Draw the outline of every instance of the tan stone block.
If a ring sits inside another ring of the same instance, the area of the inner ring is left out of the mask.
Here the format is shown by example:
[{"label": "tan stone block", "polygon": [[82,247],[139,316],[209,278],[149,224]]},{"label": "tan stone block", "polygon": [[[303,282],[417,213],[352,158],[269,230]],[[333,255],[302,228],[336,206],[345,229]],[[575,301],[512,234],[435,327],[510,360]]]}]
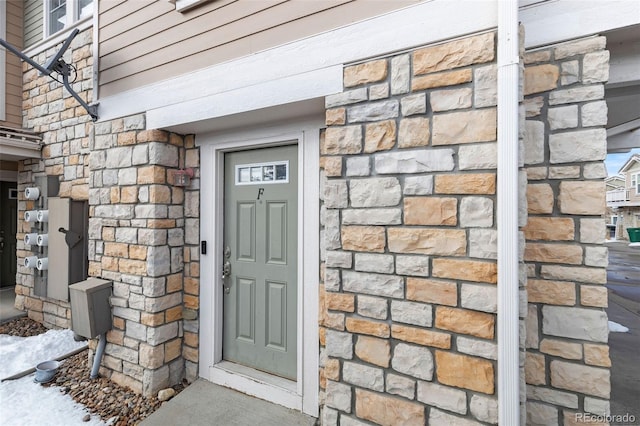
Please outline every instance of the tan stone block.
[{"label": "tan stone block", "polygon": [[392,324],[391,333],[392,338],[425,346],[430,346],[448,350],[451,346],[451,337],[449,334],[413,327]]},{"label": "tan stone block", "polygon": [[362,127],[359,125],[352,125],[354,126],[335,127],[331,127],[326,130],[324,143],[321,146],[321,155],[359,154],[362,150]]},{"label": "tan stone block", "polygon": [[110,242],[104,244],[104,254],[107,256],[119,257],[128,258],[128,245],[123,243],[114,243]]},{"label": "tan stone block", "polygon": [[439,87],[451,86],[466,83],[472,81],[472,73],[471,69],[463,69],[454,71],[431,74],[423,76],[415,77],[412,80],[412,91],[416,91]]},{"label": "tan stone block", "polygon": [[497,266],[495,262],[476,261],[455,259],[439,258],[432,260],[432,273],[433,277],[455,279],[467,281],[493,283],[497,283]]},{"label": "tan stone block", "polygon": [[145,167],[138,168],[137,184],[151,184],[156,183],[161,184],[166,182],[165,169],[160,166],[149,166]]},{"label": "tan stone block", "polygon": [[385,248],[385,231],[384,227],[376,226],[342,226],[341,231],[342,247],[344,250],[348,250],[368,252],[384,252]]},{"label": "tan stone block", "polygon": [[340,361],[337,359],[330,359],[326,361],[324,369],[325,377],[330,380],[339,381],[340,375]]},{"label": "tan stone block", "polygon": [[145,130],[137,132],[137,142],[168,142],[169,138],[168,132],[162,130],[155,129],[151,130]]},{"label": "tan stone block", "polygon": [[138,202],[138,186],[124,186],[120,188],[120,202],[123,203],[129,204]]},{"label": "tan stone block", "polygon": [[169,138],[169,143],[172,145],[181,147],[184,146],[184,140],[182,136],[174,133],[170,133]]},{"label": "tan stone block", "polygon": [[193,295],[198,295],[199,293],[200,286],[199,285],[199,278],[185,277],[183,280],[184,289],[185,293]]},{"label": "tan stone block", "polygon": [[164,312],[156,313],[141,312],[141,318],[140,322],[145,325],[150,326],[157,326],[161,325],[165,323],[164,318]]},{"label": "tan stone block", "polygon": [[447,145],[491,141],[495,141],[497,134],[497,121],[496,108],[490,108],[476,110],[433,115],[433,128],[432,145]]},{"label": "tan stone block", "polygon": [[428,145],[430,141],[430,122],[429,118],[421,117],[417,117],[415,118],[406,118],[401,120],[400,123],[398,135],[398,147],[403,148],[408,148]]},{"label": "tan stone block", "polygon": [[452,306],[457,306],[457,284],[454,282],[426,279],[408,277],[406,284],[406,298],[409,300]]},{"label": "tan stone block", "polygon": [[132,131],[128,132],[120,133],[117,136],[117,144],[120,146],[128,145],[132,145],[136,143],[136,132]]},{"label": "tan stone block", "polygon": [[200,263],[198,262],[191,262],[189,265],[188,269],[186,269],[191,277],[199,277],[200,275]]},{"label": "tan stone block", "polygon": [[340,177],[342,174],[342,157],[325,157],[320,157],[320,168],[325,170],[326,175],[329,177]]},{"label": "tan stone block", "polygon": [[157,204],[171,204],[171,192],[169,187],[162,185],[149,185],[149,202]]},{"label": "tan stone block", "polygon": [[387,59],[382,59],[346,67],[344,70],[344,87],[351,87],[363,84],[381,81],[387,77]]},{"label": "tan stone block", "polygon": [[147,254],[147,246],[135,245],[130,245],[129,248],[129,256],[131,259],[142,260],[146,260]]},{"label": "tan stone block", "polygon": [[389,426],[425,425],[424,405],[407,401],[406,400],[360,389],[356,389],[356,416],[380,425]]},{"label": "tan stone block", "polygon": [[[321,346],[326,346],[326,328],[324,327],[319,327],[319,342]],[[320,325],[320,320],[319,323]]]},{"label": "tan stone block", "polygon": [[457,174],[435,175],[435,192],[441,194],[495,194],[496,174],[492,173],[475,173],[471,174]]},{"label": "tan stone block", "polygon": [[126,322],[125,321],[123,318],[117,317],[114,316],[112,322],[113,328],[119,330],[124,330]]},{"label": "tan stone block", "polygon": [[406,197],[404,200],[404,223],[407,225],[457,225],[457,199],[453,198],[439,197]]},{"label": "tan stone block", "polygon": [[187,332],[185,331],[183,337],[185,345],[195,348],[199,347],[199,337],[198,333]]},{"label": "tan stone block", "polygon": [[183,278],[182,274],[172,274],[174,275],[170,275],[167,277],[166,286],[166,292],[168,293],[172,293],[177,291],[181,291],[183,288]]},{"label": "tan stone block", "polygon": [[166,310],[165,315],[165,322],[170,322],[177,321],[182,319],[182,313],[183,309],[181,305],[180,305],[173,307]]},{"label": "tan stone block", "polygon": [[560,183],[560,193],[558,198],[558,202],[561,213],[565,214],[586,215],[601,215],[605,213],[605,185],[604,181],[564,181]]},{"label": "tan stone block", "polygon": [[534,385],[543,385],[546,383],[545,374],[546,369],[545,364],[545,356],[531,352],[527,352],[525,360],[525,380],[527,384]]},{"label": "tan stone block", "polygon": [[553,212],[554,200],[553,190],[549,184],[528,184],[527,187],[526,194],[528,209],[529,214],[550,214]]},{"label": "tan stone block", "polygon": [[121,386],[131,389],[134,393],[142,394],[143,389],[142,382],[136,380],[130,376],[125,375],[119,372],[114,372],[109,379]]},{"label": "tan stone block", "polygon": [[199,358],[198,353],[198,349],[192,348],[185,346],[184,346],[182,350],[182,354],[185,359],[192,362],[197,363]]},{"label": "tan stone block", "polygon": [[354,318],[347,318],[345,324],[346,328],[349,332],[370,335],[378,337],[390,337],[390,329],[388,324],[381,322],[374,321]]},{"label": "tan stone block", "polygon": [[345,124],[346,120],[346,108],[335,108],[333,109],[326,110],[326,115],[325,122],[327,126],[334,125],[341,125]]},{"label": "tan stone block", "polygon": [[436,361],[436,373],[438,381],[443,384],[490,394],[494,394],[494,370],[493,365],[490,361],[478,358],[437,350],[435,355]]},{"label": "tan stone block", "polygon": [[110,203],[113,204],[118,204],[120,201],[120,188],[118,187],[111,187],[110,190]]},{"label": "tan stone block", "polygon": [[527,280],[528,296],[528,301],[532,303],[541,303],[557,305],[563,305],[574,306],[576,300],[575,285],[573,282],[531,279]]},{"label": "tan stone block", "polygon": [[355,308],[355,295],[350,294],[327,292],[325,297],[326,305],[327,309],[331,310],[335,310],[347,312],[354,312]]},{"label": "tan stone block", "polygon": [[541,50],[539,51],[529,52],[525,52],[524,59],[524,64],[530,64],[538,62],[546,62],[550,61],[551,57],[551,50]]},{"label": "tan stone block", "polygon": [[573,343],[566,341],[546,338],[541,341],[539,349],[542,352],[546,354],[561,357],[567,359],[571,359],[578,360],[582,359],[582,345],[577,343]]},{"label": "tan stone block", "polygon": [[494,42],[495,34],[494,32],[469,37],[417,50],[412,54],[414,75],[418,75],[461,67],[479,63],[483,63],[493,61],[495,54],[495,49]]},{"label": "tan stone block", "polygon": [[199,307],[199,297],[191,295],[184,295],[183,298],[183,302],[185,307],[187,308],[194,309],[198,309]]},{"label": "tan stone block", "polygon": [[591,418],[588,423],[585,422],[584,412],[576,412],[567,410],[563,410],[563,426],[585,426],[587,423],[590,426],[608,426],[612,425],[608,422],[598,421],[597,418]]},{"label": "tan stone block", "polygon": [[364,152],[369,153],[391,149],[395,146],[396,140],[396,122],[392,119],[383,121],[367,124],[365,128],[365,139]]},{"label": "tan stone block", "polygon": [[182,339],[178,338],[164,344],[164,363],[167,363],[177,358],[181,355],[182,343]]},{"label": "tan stone block", "polygon": [[525,67],[524,74],[524,95],[528,95],[548,91],[557,88],[560,72],[558,66],[549,64],[545,64],[543,65],[531,66]]},{"label": "tan stone block", "polygon": [[358,337],[355,347],[356,356],[365,362],[386,368],[390,366],[391,352],[391,346],[389,340],[366,336],[358,336]]},{"label": "tan stone block", "polygon": [[125,333],[123,331],[119,330],[109,330],[107,333],[107,341],[114,344],[119,345],[123,345]]},{"label": "tan stone block", "polygon": [[525,245],[524,260],[530,262],[561,263],[578,265],[582,263],[582,257],[583,253],[581,245],[562,244],[528,243]]},{"label": "tan stone block", "polygon": [[102,270],[111,271],[119,271],[119,259],[114,257],[102,256],[100,265]]},{"label": "tan stone block", "polygon": [[561,361],[553,360],[550,365],[550,369],[551,385],[556,388],[597,396],[605,399],[609,399],[611,390],[610,377],[610,370],[606,368],[599,368]]},{"label": "tan stone block", "polygon": [[148,220],[147,221],[147,227],[151,229],[168,229],[175,228],[176,226],[176,221],[173,219],[150,219]]},{"label": "tan stone block", "polygon": [[575,224],[573,218],[547,217],[529,217],[526,225],[523,229],[526,240],[572,241],[575,239]]},{"label": "tan stone block", "polygon": [[609,345],[588,344],[584,344],[584,353],[585,363],[589,365],[599,366],[604,367],[611,367],[611,360],[609,354]]},{"label": "tan stone block", "polygon": [[601,286],[597,286],[582,285],[580,288],[580,301],[581,305],[585,306],[600,307],[608,308],[608,291],[606,287]]},{"label": "tan stone block", "polygon": [[102,273],[101,264],[100,262],[91,261],[89,262],[88,275],[91,276],[95,276],[99,277]]},{"label": "tan stone block", "polygon": [[87,184],[82,184],[78,185],[74,185],[71,187],[71,191],[70,198],[77,201],[88,200],[89,198],[89,185]]},{"label": "tan stone block", "polygon": [[102,232],[102,239],[105,241],[115,241],[115,228],[111,227],[103,227]]},{"label": "tan stone block", "polygon": [[345,316],[343,313],[339,313],[327,312],[325,311],[320,324],[325,326],[328,328],[344,331],[345,327]]},{"label": "tan stone block", "polygon": [[466,254],[466,250],[467,242],[465,230],[451,229],[416,228],[392,227],[387,229],[387,235],[389,252],[400,253],[428,254],[435,255],[462,256]]},{"label": "tan stone block", "polygon": [[42,300],[31,297],[25,297],[25,301],[24,305],[27,310],[39,311],[43,311],[43,302]]},{"label": "tan stone block", "polygon": [[123,259],[119,259],[119,272],[136,275],[146,275],[146,262],[139,260]]},{"label": "tan stone block", "polygon": [[491,314],[463,309],[438,306],[436,309],[436,317],[435,326],[441,329],[488,339],[494,339],[494,334],[495,316]]}]

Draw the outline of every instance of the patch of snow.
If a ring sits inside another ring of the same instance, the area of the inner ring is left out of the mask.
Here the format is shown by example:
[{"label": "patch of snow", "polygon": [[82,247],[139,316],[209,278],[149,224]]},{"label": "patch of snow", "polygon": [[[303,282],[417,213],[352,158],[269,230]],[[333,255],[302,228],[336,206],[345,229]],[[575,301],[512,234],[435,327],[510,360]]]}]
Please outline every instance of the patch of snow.
[{"label": "patch of snow", "polygon": [[[60,392],[60,387],[46,387],[34,382],[35,373],[19,379],[0,383],[0,424],[4,426],[23,426],[40,425],[45,426],[106,425],[94,414],[88,422],[83,422],[83,417],[90,413],[84,406],[74,401],[71,397]],[[50,330],[43,334],[26,338],[4,335],[0,335],[0,377],[7,377],[36,366],[40,362],[53,359],[85,346],[85,342],[77,342],[73,340],[73,332],[69,330]]]},{"label": "patch of snow", "polygon": [[608,321],[608,324],[610,332],[620,332],[624,333],[629,331],[629,328],[626,327],[618,323],[612,321]]}]

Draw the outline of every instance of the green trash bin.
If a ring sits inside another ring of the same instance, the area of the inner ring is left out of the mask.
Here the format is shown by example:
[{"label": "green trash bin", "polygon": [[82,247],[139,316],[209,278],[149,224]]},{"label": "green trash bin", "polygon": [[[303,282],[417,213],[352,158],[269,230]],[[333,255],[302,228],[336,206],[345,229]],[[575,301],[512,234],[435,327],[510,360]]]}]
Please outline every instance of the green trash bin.
[{"label": "green trash bin", "polygon": [[627,231],[629,236],[630,242],[634,243],[639,242],[640,242],[640,228],[627,228]]}]

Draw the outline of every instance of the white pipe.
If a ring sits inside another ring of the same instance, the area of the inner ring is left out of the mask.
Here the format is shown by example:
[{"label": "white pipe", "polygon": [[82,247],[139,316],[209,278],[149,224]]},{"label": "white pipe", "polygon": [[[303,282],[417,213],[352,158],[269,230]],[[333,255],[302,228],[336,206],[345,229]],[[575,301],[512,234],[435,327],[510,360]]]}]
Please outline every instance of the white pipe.
[{"label": "white pipe", "polygon": [[37,245],[40,246],[48,246],[48,234],[39,234],[37,237]]},{"label": "white pipe", "polygon": [[49,210],[38,210],[37,213],[37,221],[40,222],[48,222],[48,218]]},{"label": "white pipe", "polygon": [[36,269],[38,260],[37,256],[29,256],[24,258],[24,267]]},{"label": "white pipe", "polygon": [[37,269],[41,271],[44,270],[48,270],[48,258],[39,258],[37,261]]},{"label": "white pipe", "polygon": [[37,244],[37,240],[38,234],[36,233],[29,233],[25,235],[24,239],[24,243],[27,245],[35,245]]},{"label": "white pipe", "polygon": [[25,198],[28,200],[36,200],[40,197],[40,192],[39,188],[35,187],[29,187],[25,189]]},{"label": "white pipe", "polygon": [[497,260],[498,274],[497,340],[498,346],[498,386],[499,425],[520,425],[520,386],[519,361],[519,287],[518,202],[519,198],[518,153],[519,70],[518,3],[514,0],[509,1],[497,0],[498,14],[498,82],[497,123],[498,127],[497,198],[498,248]]},{"label": "white pipe", "polygon": [[24,220],[29,223],[35,223],[37,220],[37,211],[35,210],[31,210],[29,211],[25,211],[24,216]]}]

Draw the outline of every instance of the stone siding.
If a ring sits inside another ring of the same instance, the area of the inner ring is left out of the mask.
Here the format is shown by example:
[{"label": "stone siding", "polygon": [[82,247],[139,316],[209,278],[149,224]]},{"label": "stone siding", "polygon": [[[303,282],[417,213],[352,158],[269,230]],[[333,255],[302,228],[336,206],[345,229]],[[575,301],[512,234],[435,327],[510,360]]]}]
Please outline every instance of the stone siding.
[{"label": "stone siding", "polygon": [[496,376],[497,372],[496,317],[497,302],[496,227],[496,64],[495,33],[489,32],[344,68],[344,92],[326,98],[326,131],[321,141],[322,252],[321,319],[321,383],[324,403],[322,419],[324,425],[373,423],[378,424],[497,424]]},{"label": "stone siding", "polygon": [[[178,383],[185,377],[191,381],[197,377],[198,350],[199,274],[199,154],[192,135],[184,136],[147,128],[144,114],[94,124],[86,112],[59,83],[38,75],[37,71],[24,64],[24,127],[42,134],[44,143],[41,160],[24,160],[19,163],[18,280],[16,306],[27,311],[30,318],[55,328],[70,328],[71,309],[68,302],[49,298],[38,289],[39,272],[22,266],[23,259],[35,249],[24,244],[24,235],[33,228],[23,220],[24,211],[39,207],[24,198],[24,188],[41,183],[52,177],[60,182],[59,197],[87,201],[89,205],[88,250],[88,275],[113,281],[113,294],[111,298],[113,327],[107,334],[107,344],[100,373],[143,394],[154,394],[161,388]],[[92,29],[80,33],[74,40],[65,59],[76,66],[78,75],[73,87],[85,101],[92,99]],[[189,187],[174,186],[175,171],[191,167],[196,174]],[[57,50],[58,46],[39,55],[34,59],[42,64]],[[94,339],[89,347],[96,348]]]},{"label": "stone siding", "polygon": [[526,115],[524,157],[528,180],[527,197],[529,218],[524,230],[526,241],[524,256],[528,273],[528,311],[526,339],[527,424],[574,424],[575,413],[587,412],[600,415],[609,412],[610,382],[607,317],[604,309],[607,305],[606,278],[607,248],[602,246],[606,230],[603,216],[605,209],[605,172],[607,107],[604,98],[604,83],[608,78],[608,59],[604,37],[594,37],[528,52],[525,56],[525,105]]}]

